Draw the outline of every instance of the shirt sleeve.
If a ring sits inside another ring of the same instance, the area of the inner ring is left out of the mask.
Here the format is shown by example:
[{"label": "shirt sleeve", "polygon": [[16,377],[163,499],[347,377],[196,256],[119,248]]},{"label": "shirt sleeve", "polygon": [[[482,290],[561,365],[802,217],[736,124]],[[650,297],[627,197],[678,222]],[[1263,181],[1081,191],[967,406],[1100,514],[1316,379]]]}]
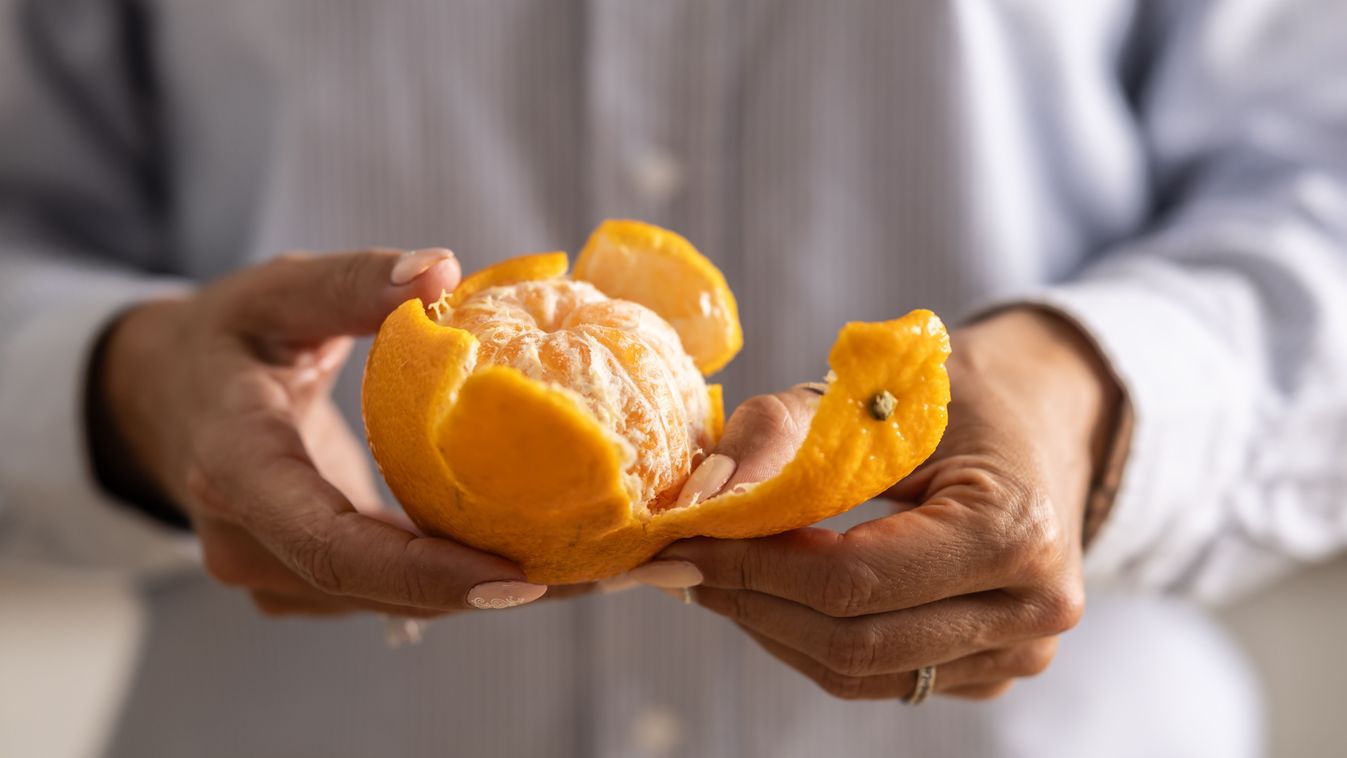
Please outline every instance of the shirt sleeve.
[{"label": "shirt sleeve", "polygon": [[1327,559],[1347,546],[1347,142],[1347,49],[1339,37],[1347,19],[1344,3],[1237,0],[1167,4],[1161,23],[1164,34],[1139,97],[1139,125],[1151,151],[1163,205],[1153,230],[1106,251],[1078,277],[1027,298],[1064,312],[1089,332],[1124,385],[1134,414],[1130,453],[1111,512],[1087,552],[1086,573],[1093,580],[1182,593],[1212,602],[1230,598],[1302,563]]},{"label": "shirt sleeve", "polygon": [[[138,74],[125,57],[125,23],[113,3],[61,3],[62,27],[42,17],[53,5],[0,0],[0,119],[6,137],[0,141],[0,433],[0,553],[71,565],[150,571],[185,565],[192,557],[192,541],[106,496],[92,476],[85,427],[84,401],[88,364],[93,346],[110,321],[132,303],[184,286],[182,282],[148,276],[160,238],[155,205],[155,176],[135,81]],[[42,30],[64,28],[56,37]]]}]

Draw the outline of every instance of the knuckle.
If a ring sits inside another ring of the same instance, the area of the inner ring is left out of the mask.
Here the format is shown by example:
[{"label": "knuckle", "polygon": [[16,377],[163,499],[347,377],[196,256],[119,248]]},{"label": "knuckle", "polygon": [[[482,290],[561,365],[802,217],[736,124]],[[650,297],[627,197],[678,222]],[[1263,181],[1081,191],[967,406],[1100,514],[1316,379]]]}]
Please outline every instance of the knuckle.
[{"label": "knuckle", "polygon": [[247,417],[261,425],[273,424],[277,422],[292,422],[293,403],[290,392],[286,385],[273,374],[263,371],[246,371],[225,378],[219,391],[220,407],[237,418]]},{"label": "knuckle", "polygon": [[433,604],[434,598],[424,572],[417,568],[425,564],[420,560],[424,543],[420,540],[409,540],[404,548],[404,555],[406,559],[400,572],[403,597],[407,603],[418,605],[428,605]]},{"label": "knuckle", "polygon": [[762,440],[797,438],[803,430],[804,423],[780,395],[756,395],[743,402],[734,412],[730,419],[722,447],[727,447],[732,457],[741,460],[761,445]]},{"label": "knuckle", "polygon": [[999,496],[1008,505],[1000,513],[999,531],[1002,549],[1021,558],[1032,558],[1040,553],[1040,547],[1051,542],[1055,531],[1052,507],[1045,497],[1022,486],[1013,483],[1005,485]]},{"label": "knuckle", "polygon": [[294,556],[297,573],[315,588],[327,594],[337,595],[343,594],[344,588],[342,579],[335,566],[330,540],[320,535],[312,535],[295,549]]},{"label": "knuckle", "polygon": [[830,669],[840,674],[851,676],[858,676],[868,674],[873,670],[877,656],[878,636],[873,627],[867,622],[833,624],[824,652],[824,664]]},{"label": "knuckle", "polygon": [[864,691],[864,680],[860,677],[849,675],[825,668],[819,671],[814,678],[819,687],[834,697],[845,700],[857,700],[862,698]]},{"label": "knuckle", "polygon": [[184,484],[187,496],[208,515],[217,516],[223,515],[224,508],[208,464],[202,456],[194,452],[187,461],[184,474]]},{"label": "knuckle", "polygon": [[1050,635],[1061,634],[1075,627],[1083,616],[1085,605],[1083,589],[1073,584],[1063,584],[1044,594],[1042,600],[1038,603],[1037,618],[1037,630]]},{"label": "knuckle", "polygon": [[330,284],[334,294],[343,299],[353,299],[359,296],[364,290],[362,283],[367,280],[366,271],[368,260],[367,255],[349,254],[341,257],[336,266]]},{"label": "knuckle", "polygon": [[750,620],[756,616],[755,610],[754,595],[751,591],[730,591],[730,618],[738,623]]},{"label": "knuckle", "polygon": [[757,429],[765,428],[774,429],[790,424],[792,419],[789,409],[781,399],[775,395],[756,395],[745,401],[736,411],[744,416],[744,423]]},{"label": "knuckle", "polygon": [[758,587],[757,581],[761,573],[759,569],[759,556],[757,551],[744,547],[732,553],[729,562],[729,573],[734,577],[736,582],[735,587],[746,590]]},{"label": "knuckle", "polygon": [[862,614],[869,607],[878,585],[878,579],[873,570],[863,562],[852,560],[841,560],[832,563],[826,574],[823,584],[823,593],[816,608],[831,617],[849,617]]}]

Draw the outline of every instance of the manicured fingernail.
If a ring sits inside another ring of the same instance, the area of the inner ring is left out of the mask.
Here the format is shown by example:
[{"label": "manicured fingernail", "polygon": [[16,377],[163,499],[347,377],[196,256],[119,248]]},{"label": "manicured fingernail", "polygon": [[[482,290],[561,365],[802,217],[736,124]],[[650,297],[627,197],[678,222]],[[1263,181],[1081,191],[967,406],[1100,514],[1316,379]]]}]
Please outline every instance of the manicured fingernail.
[{"label": "manicured fingernail", "polygon": [[439,263],[454,257],[452,251],[442,248],[428,248],[411,252],[403,256],[395,265],[390,275],[390,281],[392,285],[397,286],[405,285],[411,282]]},{"label": "manicured fingernail", "polygon": [[547,592],[547,586],[515,581],[497,581],[479,584],[470,590],[467,598],[470,605],[479,609],[504,609],[530,603],[542,597]]},{"label": "manicured fingernail", "polygon": [[626,574],[622,574],[617,576],[604,579],[597,581],[595,586],[597,591],[604,594],[608,594],[621,592],[641,585],[637,581]]},{"label": "manicured fingernail", "polygon": [[709,456],[691,473],[680,492],[675,504],[675,508],[693,505],[716,495],[725,484],[733,475],[737,467],[737,462],[730,457],[717,453]]},{"label": "manicured fingernail", "polygon": [[640,583],[656,587],[680,589],[697,585],[703,581],[703,575],[695,565],[686,561],[676,560],[659,560],[642,565],[628,572],[628,576]]},{"label": "manicured fingernail", "polygon": [[691,605],[694,600],[694,591],[691,587],[685,588],[669,588],[661,587],[657,590],[671,597],[685,605]]}]

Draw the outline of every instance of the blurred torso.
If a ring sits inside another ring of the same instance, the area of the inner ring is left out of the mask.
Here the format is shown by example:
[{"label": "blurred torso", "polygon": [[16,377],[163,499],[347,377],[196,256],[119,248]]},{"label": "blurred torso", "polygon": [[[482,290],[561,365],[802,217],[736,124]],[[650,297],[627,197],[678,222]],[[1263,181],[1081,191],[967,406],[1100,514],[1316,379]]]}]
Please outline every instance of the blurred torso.
[{"label": "blurred torso", "polygon": [[[163,165],[172,202],[148,267],[203,280],[286,251],[445,245],[471,269],[521,252],[577,248],[589,228],[605,217],[636,217],[682,231],[725,271],[743,309],[746,349],[723,375],[730,401],[824,375],[827,349],[845,320],[890,318],[917,307],[933,308],[952,322],[979,302],[1059,279],[1144,223],[1151,210],[1147,170],[1124,77],[1137,11],[1132,2],[747,2],[485,1],[163,0],[149,3]],[[1040,725],[1085,692],[1095,672],[1087,634],[1025,698],[988,709],[945,703],[910,712],[893,703],[839,703],[761,652],[732,624],[646,591],[438,622],[418,649],[384,651],[377,620],[281,624],[255,619],[243,600],[191,576],[150,588],[154,623],[113,755],[764,755],[1019,754],[1006,724]],[[337,390],[352,423],[358,424],[359,352]],[[1142,608],[1127,619],[1160,618],[1206,635],[1196,617]],[[1182,664],[1219,670],[1230,661],[1214,652]],[[1055,755],[1046,736],[1035,755]]]}]

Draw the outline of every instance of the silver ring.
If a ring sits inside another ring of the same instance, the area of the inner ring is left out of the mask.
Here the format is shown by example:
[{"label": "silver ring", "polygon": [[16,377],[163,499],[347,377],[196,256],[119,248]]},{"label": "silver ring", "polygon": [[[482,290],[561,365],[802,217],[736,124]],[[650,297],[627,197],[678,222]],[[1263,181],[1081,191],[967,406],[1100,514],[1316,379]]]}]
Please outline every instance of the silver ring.
[{"label": "silver ring", "polygon": [[936,666],[925,666],[916,671],[916,682],[912,693],[904,699],[905,703],[912,706],[920,705],[925,702],[934,690],[936,675]]}]

